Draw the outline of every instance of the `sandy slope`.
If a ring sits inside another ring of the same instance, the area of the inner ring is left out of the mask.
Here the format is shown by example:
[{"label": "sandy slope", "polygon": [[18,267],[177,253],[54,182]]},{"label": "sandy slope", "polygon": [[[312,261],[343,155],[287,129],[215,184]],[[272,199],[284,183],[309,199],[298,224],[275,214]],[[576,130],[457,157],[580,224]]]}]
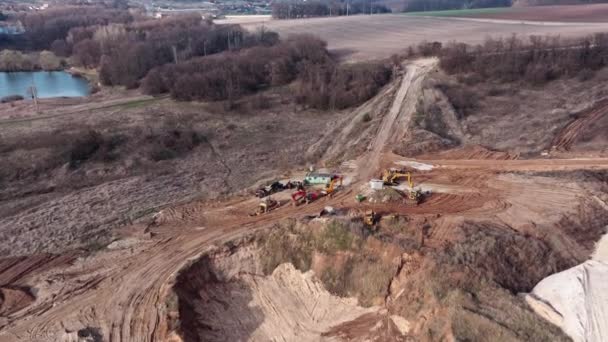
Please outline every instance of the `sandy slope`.
[{"label": "sandy slope", "polygon": [[576,342],[582,341],[599,342],[608,340],[608,234],[598,243],[596,251],[592,259],[582,264],[567,270],[550,276],[541,281],[527,297],[527,301],[537,313],[551,322],[559,326]]}]

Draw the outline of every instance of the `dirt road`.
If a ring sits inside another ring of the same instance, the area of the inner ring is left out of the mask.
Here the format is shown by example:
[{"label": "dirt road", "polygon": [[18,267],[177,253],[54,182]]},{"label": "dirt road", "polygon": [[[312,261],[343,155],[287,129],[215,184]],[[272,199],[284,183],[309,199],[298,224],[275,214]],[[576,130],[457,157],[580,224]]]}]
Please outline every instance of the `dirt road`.
[{"label": "dirt road", "polygon": [[416,96],[420,93],[421,87],[421,83],[425,75],[439,62],[434,58],[428,58],[415,61],[407,65],[405,74],[401,81],[400,87],[395,95],[389,111],[385,116],[377,132],[369,150],[369,154],[363,159],[365,164],[360,167],[362,179],[369,179],[378,167],[383,150],[404,137],[407,131],[408,126],[414,113],[417,99]]}]

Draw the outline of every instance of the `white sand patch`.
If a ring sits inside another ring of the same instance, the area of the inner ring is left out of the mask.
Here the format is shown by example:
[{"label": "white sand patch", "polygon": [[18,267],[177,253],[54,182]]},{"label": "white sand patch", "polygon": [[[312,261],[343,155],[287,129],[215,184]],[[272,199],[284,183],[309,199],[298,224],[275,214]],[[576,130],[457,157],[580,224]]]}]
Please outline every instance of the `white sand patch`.
[{"label": "white sand patch", "polygon": [[592,259],[565,271],[550,276],[544,279],[536,285],[531,294],[526,296],[526,300],[537,313],[547,320],[559,326],[576,342],[582,341],[593,342],[608,341],[608,233],[598,243]]},{"label": "white sand patch", "polygon": [[429,171],[433,169],[434,167],[433,165],[429,164],[422,163],[414,161],[397,161],[396,164],[405,166],[413,168],[417,170],[425,171]]},{"label": "white sand patch", "polygon": [[391,319],[402,335],[406,335],[410,331],[411,327],[411,325],[409,321],[402,317],[397,315],[391,315],[390,317]]}]

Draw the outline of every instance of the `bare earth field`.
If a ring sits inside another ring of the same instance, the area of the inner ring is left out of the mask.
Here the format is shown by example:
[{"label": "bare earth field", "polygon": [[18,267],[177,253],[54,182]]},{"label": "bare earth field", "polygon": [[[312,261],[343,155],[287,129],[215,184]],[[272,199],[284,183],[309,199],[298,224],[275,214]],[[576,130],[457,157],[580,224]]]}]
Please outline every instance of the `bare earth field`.
[{"label": "bare earth field", "polygon": [[[559,35],[563,37],[575,37],[608,30],[608,23],[547,23],[512,21],[467,19],[468,18],[435,18],[391,14],[385,15],[339,17],[290,20],[270,20],[252,23],[250,17],[241,22],[247,28],[254,30],[263,27],[278,32],[284,36],[297,33],[309,33],[320,37],[328,42],[328,47],[337,53],[343,54],[346,59],[359,60],[386,58],[392,54],[404,52],[409,46],[414,46],[424,41],[481,43],[488,37],[509,36],[513,34],[522,35]],[[219,22],[240,23],[239,17]]]},{"label": "bare earth field", "polygon": [[533,21],[550,22],[567,22],[590,23],[594,22],[601,23],[608,21],[608,4],[591,4],[587,5],[572,5],[550,6],[517,7],[506,9],[504,11],[485,13],[474,13],[467,17],[495,19]]}]

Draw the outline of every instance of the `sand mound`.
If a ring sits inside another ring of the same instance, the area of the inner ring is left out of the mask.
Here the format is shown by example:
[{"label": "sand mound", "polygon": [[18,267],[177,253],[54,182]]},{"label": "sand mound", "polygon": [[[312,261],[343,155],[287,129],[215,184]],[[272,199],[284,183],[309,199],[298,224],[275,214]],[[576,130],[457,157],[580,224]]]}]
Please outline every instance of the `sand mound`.
[{"label": "sand mound", "polygon": [[575,342],[582,341],[596,342],[608,341],[608,235],[605,235],[598,244],[592,259],[565,271],[549,276],[540,282],[526,299],[533,309],[540,315],[549,321],[561,327]]}]

